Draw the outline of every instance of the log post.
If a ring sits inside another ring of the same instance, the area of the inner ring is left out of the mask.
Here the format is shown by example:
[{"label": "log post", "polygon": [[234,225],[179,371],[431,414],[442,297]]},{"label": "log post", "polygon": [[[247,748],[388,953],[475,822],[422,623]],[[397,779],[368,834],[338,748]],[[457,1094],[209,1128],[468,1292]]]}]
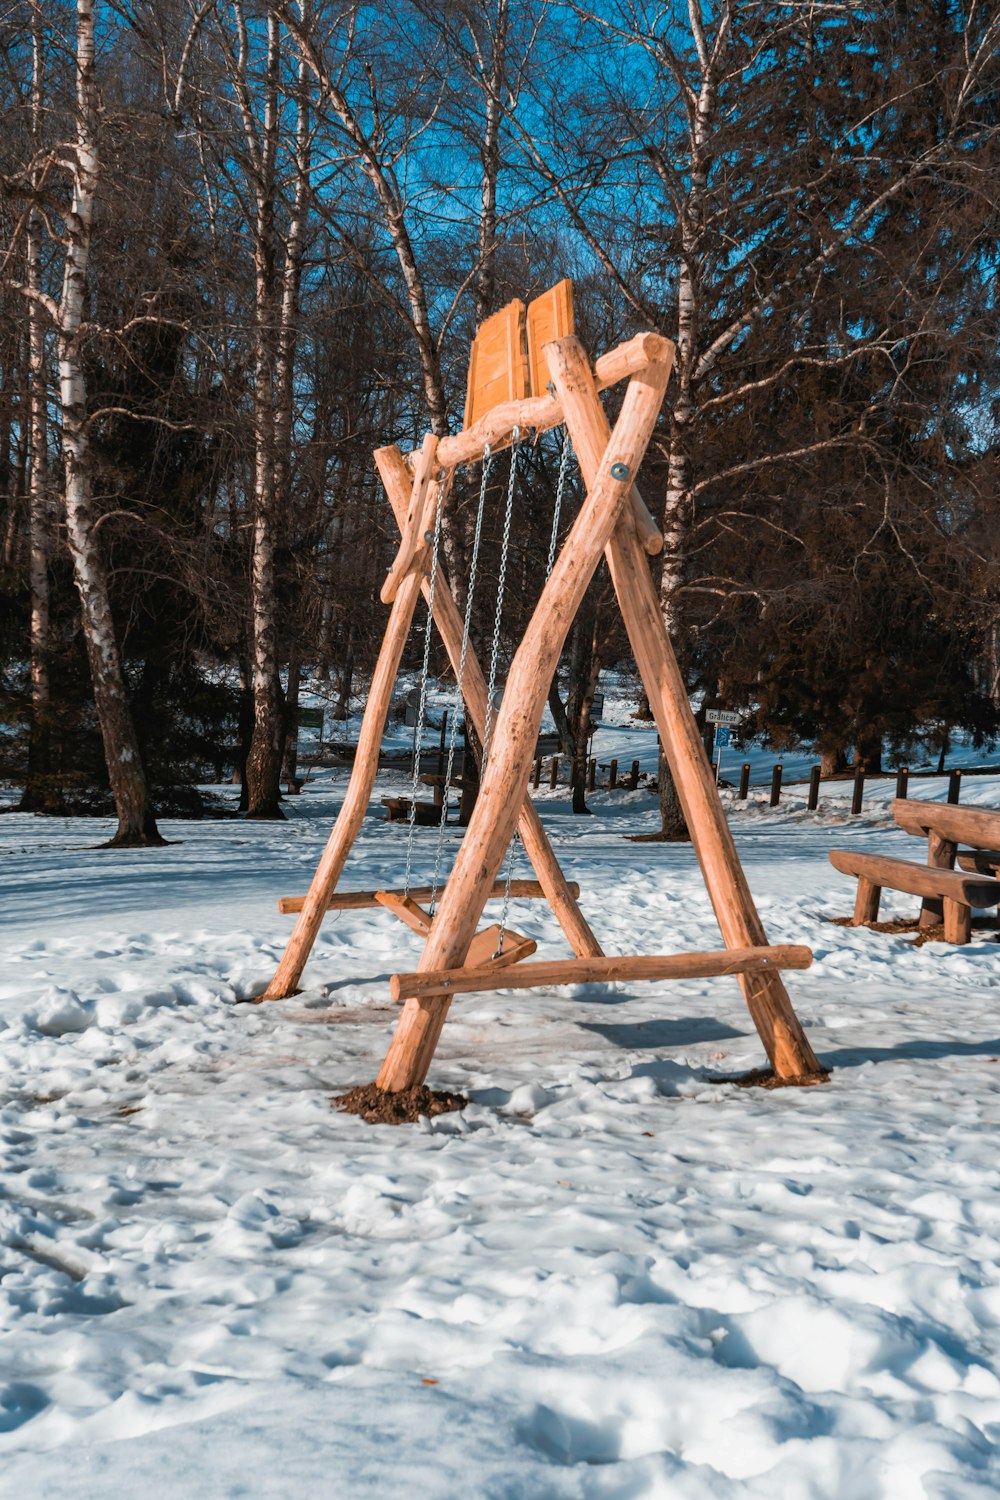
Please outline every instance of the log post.
[{"label": "log post", "polygon": [[783,768],[781,764],[777,764],[773,767],[769,803],[770,808],[779,805],[780,800]]},{"label": "log post", "polygon": [[[625,506],[660,410],[672,360],[673,345],[656,335],[646,335],[648,364],[631,378],[614,433],[604,440],[598,470],[588,478],[588,494],[558,557],[510,667],[475,811],[460,847],[419,966],[419,971],[455,968],[462,963],[516,825],[519,807],[524,799],[548,689],[568,633],[598,563]],[[448,1010],[449,1000],[408,1000],[377,1082],[380,1088],[398,1092],[424,1082]],[[544,346],[551,373],[568,424],[577,432],[607,424],[585,352],[577,339],[571,336]],[[630,508],[627,519],[631,538],[642,553]]]},{"label": "log post", "polygon": [[[668,637],[646,559],[630,520],[615,527],[606,552],[612,579],[641,679],[647,692],[710,898],[727,948],[766,945],[765,933],[737,854],[726,816],[714,785],[683,680]],[[779,974],[742,975],[740,981],[748,1008],[776,1074],[787,1079],[821,1075],[822,1069],[797,1018]],[[594,422],[581,422],[568,404],[563,407],[585,482],[590,485],[607,442],[608,422],[597,400],[590,403]]]},{"label": "log post", "polygon": [[739,800],[746,800],[748,795],[750,771],[751,770],[750,763],[743,763],[741,767],[740,779],[738,793]]},{"label": "log post", "polygon": [[897,772],[895,796],[898,799],[906,799],[908,795],[908,785],[909,773],[908,768],[899,768]]},{"label": "log post", "polygon": [[640,761],[636,759],[632,762],[628,786],[631,791],[637,790],[638,786],[640,771]]},{"label": "log post", "polygon": [[553,755],[550,770],[550,778],[549,783],[550,789],[555,789],[558,784],[558,778],[560,759],[558,755]]},{"label": "log post", "polygon": [[958,769],[954,769],[949,774],[949,778],[947,800],[948,804],[957,804],[960,799],[960,793],[962,772]]},{"label": "log post", "polygon": [[855,816],[860,815],[862,811],[865,779],[864,766],[858,766],[855,773],[851,812]]},{"label": "log post", "polygon": [[821,765],[815,765],[811,768],[810,775],[809,790],[807,802],[807,810],[813,811],[817,809],[819,796],[821,772]]},{"label": "log post", "polygon": [[617,779],[618,763],[617,759],[612,759],[609,768],[609,789],[615,789],[617,786]]},{"label": "log post", "polygon": [[542,756],[537,756],[535,763],[533,778],[533,787],[537,790],[540,785],[542,766]]}]

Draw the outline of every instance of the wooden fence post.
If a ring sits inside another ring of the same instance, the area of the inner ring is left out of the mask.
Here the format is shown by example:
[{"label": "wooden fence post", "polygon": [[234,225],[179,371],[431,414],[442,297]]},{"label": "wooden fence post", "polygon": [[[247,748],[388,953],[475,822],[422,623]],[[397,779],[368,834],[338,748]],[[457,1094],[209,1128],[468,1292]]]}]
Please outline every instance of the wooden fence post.
[{"label": "wooden fence post", "polygon": [[780,800],[781,786],[783,771],[783,767],[780,763],[773,767],[769,805],[772,807],[778,806]]},{"label": "wooden fence post", "polygon": [[908,783],[909,773],[908,768],[903,767],[898,769],[897,773],[895,795],[896,799],[906,799],[908,795]]},{"label": "wooden fence post", "polygon": [[596,779],[596,758],[590,758],[588,765],[587,778],[587,789],[592,792],[595,789]]},{"label": "wooden fence post", "polygon": [[947,798],[948,804],[958,804],[960,797],[961,778],[962,774],[961,770],[956,769],[949,772],[949,780]]},{"label": "wooden fence post", "polygon": [[817,809],[819,793],[821,772],[821,765],[815,765],[811,768],[810,777],[809,790],[807,804],[807,810],[813,811]]},{"label": "wooden fence post", "polygon": [[640,762],[637,758],[632,763],[629,781],[629,790],[636,791],[638,784],[640,769]]},{"label": "wooden fence post", "polygon": [[748,795],[750,771],[750,763],[742,763],[741,770],[738,795],[740,800],[745,800]]},{"label": "wooden fence post", "polygon": [[439,745],[437,774],[442,777],[445,773],[446,760],[445,756],[446,744],[446,730],[448,722],[448,710],[444,709],[442,716]]},{"label": "wooden fence post", "polygon": [[555,789],[558,784],[558,778],[560,758],[556,755],[553,755],[550,771],[550,788]]},{"label": "wooden fence post", "polygon": [[535,762],[533,781],[533,788],[539,789],[542,767],[542,756],[537,756]]},{"label": "wooden fence post", "polygon": [[864,765],[859,765],[855,771],[854,788],[851,811],[851,815],[859,815],[862,811],[865,776]]},{"label": "wooden fence post", "polygon": [[618,763],[617,759],[612,759],[609,768],[609,789],[615,789],[617,785],[617,777]]}]

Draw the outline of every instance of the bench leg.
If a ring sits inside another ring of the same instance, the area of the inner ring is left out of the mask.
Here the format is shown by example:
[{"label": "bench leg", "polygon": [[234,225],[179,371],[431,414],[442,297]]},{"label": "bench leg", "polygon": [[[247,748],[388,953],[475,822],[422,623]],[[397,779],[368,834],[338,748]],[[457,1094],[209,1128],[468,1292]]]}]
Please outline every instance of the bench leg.
[{"label": "bench leg", "polygon": [[[932,830],[928,837],[928,865],[933,868],[954,869],[957,850],[957,845],[954,841],[946,840]],[[919,927],[939,925],[945,918],[943,903],[940,898],[925,897],[922,902],[919,919]]]},{"label": "bench leg", "polygon": [[968,944],[971,938],[971,910],[969,906],[946,898],[943,902],[944,933],[946,941],[956,944]]},{"label": "bench leg", "polygon": [[877,921],[879,912],[881,893],[881,887],[865,877],[859,877],[853,921],[854,926]]}]

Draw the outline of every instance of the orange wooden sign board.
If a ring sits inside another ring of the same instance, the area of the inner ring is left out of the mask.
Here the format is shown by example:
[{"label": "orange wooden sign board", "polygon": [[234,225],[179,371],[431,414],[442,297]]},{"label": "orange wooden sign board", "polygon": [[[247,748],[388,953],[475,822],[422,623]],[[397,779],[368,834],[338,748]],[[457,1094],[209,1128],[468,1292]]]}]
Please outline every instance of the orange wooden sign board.
[{"label": "orange wooden sign board", "polygon": [[573,285],[571,279],[565,278],[528,304],[526,321],[530,390],[533,396],[545,395],[549,382],[548,366],[542,351],[544,343],[574,334]]},{"label": "orange wooden sign board", "polygon": [[516,299],[481,324],[471,349],[464,423],[466,429],[495,406],[507,401],[524,399],[528,392],[528,375],[525,334],[525,305]]}]

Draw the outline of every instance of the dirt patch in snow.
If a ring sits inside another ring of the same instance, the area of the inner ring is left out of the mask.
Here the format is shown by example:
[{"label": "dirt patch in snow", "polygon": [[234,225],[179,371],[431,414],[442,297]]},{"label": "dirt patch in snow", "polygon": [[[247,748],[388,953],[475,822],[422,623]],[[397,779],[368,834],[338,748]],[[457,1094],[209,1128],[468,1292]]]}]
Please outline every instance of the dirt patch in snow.
[{"label": "dirt patch in snow", "polygon": [[[913,946],[921,946],[929,942],[946,942],[943,922],[921,927],[918,918],[898,918],[892,920],[872,922],[861,924],[873,931],[890,934],[914,934]],[[1000,921],[995,917],[973,918],[972,927],[975,931],[998,932]],[[853,920],[849,917],[831,918],[832,925],[845,926],[854,926]]]},{"label": "dirt patch in snow", "polygon": [[358,1115],[368,1123],[382,1123],[395,1125],[414,1122],[422,1116],[430,1117],[464,1109],[470,1101],[464,1096],[446,1091],[433,1091],[422,1085],[398,1092],[385,1091],[373,1084],[358,1086],[339,1096],[335,1096],[333,1103],[342,1110]]},{"label": "dirt patch in snow", "polygon": [[778,1089],[788,1087],[811,1087],[827,1082],[832,1074],[824,1069],[821,1073],[779,1078],[772,1069],[754,1069],[744,1074],[712,1077],[706,1081],[717,1084],[733,1084],[741,1088],[761,1087],[767,1089]]}]

